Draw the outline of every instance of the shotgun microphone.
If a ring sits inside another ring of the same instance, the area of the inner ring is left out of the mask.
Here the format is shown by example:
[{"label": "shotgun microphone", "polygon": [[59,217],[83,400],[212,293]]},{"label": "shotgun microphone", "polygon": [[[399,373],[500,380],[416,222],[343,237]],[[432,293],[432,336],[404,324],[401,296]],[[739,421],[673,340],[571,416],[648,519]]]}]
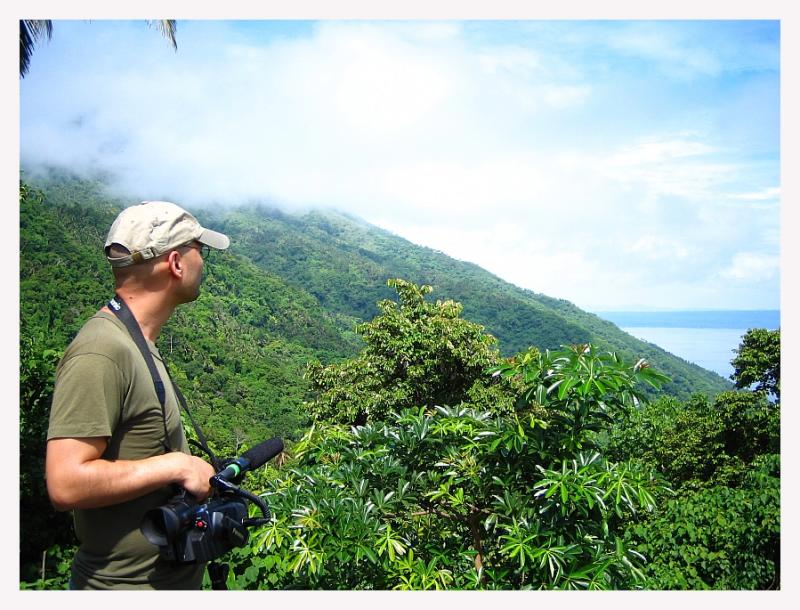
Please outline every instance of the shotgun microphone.
[{"label": "shotgun microphone", "polygon": [[236,482],[247,472],[258,468],[283,451],[284,447],[282,439],[276,437],[262,442],[246,451],[242,456],[233,460],[213,477],[221,480]]}]

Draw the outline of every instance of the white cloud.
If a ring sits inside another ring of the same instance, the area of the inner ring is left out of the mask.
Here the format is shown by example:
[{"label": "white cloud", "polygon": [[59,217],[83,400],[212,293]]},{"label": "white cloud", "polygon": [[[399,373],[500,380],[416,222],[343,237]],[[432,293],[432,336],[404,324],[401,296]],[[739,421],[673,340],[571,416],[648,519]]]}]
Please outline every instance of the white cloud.
[{"label": "white cloud", "polygon": [[557,108],[563,108],[581,105],[591,95],[592,87],[585,85],[552,85],[544,88],[543,93],[545,101],[551,106]]},{"label": "white cloud", "polygon": [[772,279],[778,275],[780,270],[780,260],[779,256],[754,252],[740,252],[735,254],[729,266],[721,271],[720,275],[724,278],[737,281],[760,281]]},{"label": "white cloud", "polygon": [[690,138],[677,138],[667,135],[627,146],[615,151],[605,159],[599,159],[597,164],[600,172],[609,179],[624,185],[640,185],[647,191],[649,199],[654,200],[668,196],[678,197],[707,204],[718,201],[727,187],[737,181],[745,170],[741,162],[732,159],[713,145],[697,136]]},{"label": "white cloud", "polygon": [[[187,205],[264,198],[291,208],[322,205],[345,209],[420,243],[476,263],[510,281],[591,308],[598,303],[663,301],[670,292],[697,295],[698,306],[720,306],[732,294],[699,290],[725,261],[735,261],[726,278],[743,276],[755,263],[733,258],[738,243],[769,254],[777,249],[777,162],[751,162],[747,152],[722,144],[694,106],[684,101],[686,85],[663,77],[663,94],[671,94],[669,111],[644,94],[620,100],[619,91],[636,91],[637,77],[656,62],[685,62],[684,50],[674,48],[675,34],[663,27],[654,48],[646,49],[647,39],[628,40],[624,54],[609,55],[609,44],[563,35],[570,26],[561,23],[551,38],[527,33],[512,40],[467,34],[477,29],[493,34],[493,25],[414,22],[330,22],[319,23],[294,36],[240,37],[233,26],[210,23],[182,27],[179,53],[173,54],[153,32],[129,27],[113,31],[103,22],[61,24],[21,87],[21,154],[24,161],[64,162],[78,169],[106,168],[118,172],[121,186],[133,199],[170,197]],[[717,95],[704,103],[726,107],[728,97]],[[758,116],[741,117],[733,110],[728,114],[757,124]],[[649,119],[638,123],[629,117],[638,113]]]},{"label": "white cloud", "polygon": [[677,70],[690,74],[714,75],[718,73],[723,67],[711,48],[686,43],[681,34],[673,30],[654,27],[646,24],[631,26],[610,39],[609,44],[614,48],[634,56],[647,58],[655,60],[668,69]]},{"label": "white cloud", "polygon": [[477,52],[477,59],[480,66],[484,71],[490,74],[504,73],[523,78],[528,78],[535,74],[543,71],[542,59],[540,54],[529,48],[507,46],[501,48]]},{"label": "white cloud", "polygon": [[651,261],[657,261],[666,260],[671,261],[687,259],[692,253],[690,249],[683,243],[674,239],[667,238],[656,235],[643,235],[637,239],[634,243],[627,247],[627,251]]},{"label": "white cloud", "polygon": [[[302,67],[311,73],[305,76],[310,82],[324,75],[324,89],[318,92],[320,101],[333,104],[332,112],[343,120],[344,126],[378,136],[393,135],[425,119],[453,94],[452,67],[446,53],[436,52],[442,40],[440,27],[426,28],[421,36],[409,38],[388,29],[371,26],[337,26],[327,25],[320,29],[318,37],[310,43],[308,62]],[[446,41],[454,32],[446,31]]]},{"label": "white cloud", "polygon": [[779,199],[781,190],[780,187],[766,187],[754,192],[740,193],[729,196],[733,199],[748,201],[771,201]]},{"label": "white cloud", "polygon": [[706,143],[695,140],[681,139],[661,139],[659,140],[642,142],[626,148],[613,155],[608,162],[610,166],[621,166],[625,167],[652,164],[657,164],[672,160],[707,155],[714,152],[715,148]]},{"label": "white cloud", "polygon": [[648,21],[615,23],[611,28],[593,28],[597,42],[633,58],[647,60],[651,70],[656,70],[670,77],[691,80],[705,79],[722,76],[726,73],[735,74],[746,71],[777,70],[780,62],[779,48],[772,44],[768,35],[770,24],[765,22],[730,21],[725,28],[720,28],[718,23],[702,21],[660,22]]}]

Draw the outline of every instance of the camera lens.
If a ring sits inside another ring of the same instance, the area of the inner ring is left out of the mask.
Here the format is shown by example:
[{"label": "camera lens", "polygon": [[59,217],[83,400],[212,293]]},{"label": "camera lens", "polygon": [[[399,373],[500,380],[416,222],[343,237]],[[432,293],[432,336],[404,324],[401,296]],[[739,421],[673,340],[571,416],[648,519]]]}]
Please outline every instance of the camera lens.
[{"label": "camera lens", "polygon": [[189,504],[184,501],[177,501],[169,504],[152,509],[146,513],[140,528],[146,539],[152,544],[162,546],[172,543],[191,520],[197,509],[197,505]]},{"label": "camera lens", "polygon": [[177,514],[170,507],[162,506],[147,512],[141,526],[141,530],[146,539],[152,544],[160,546],[166,545],[172,542],[180,531],[181,522]]}]

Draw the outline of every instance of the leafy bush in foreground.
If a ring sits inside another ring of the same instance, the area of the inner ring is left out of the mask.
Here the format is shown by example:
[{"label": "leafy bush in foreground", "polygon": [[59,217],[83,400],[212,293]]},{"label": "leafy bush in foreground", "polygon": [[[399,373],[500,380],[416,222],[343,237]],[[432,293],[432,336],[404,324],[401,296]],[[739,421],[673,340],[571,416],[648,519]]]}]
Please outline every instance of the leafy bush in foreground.
[{"label": "leafy bush in foreground", "polygon": [[295,446],[297,462],[268,484],[265,493],[274,513],[273,522],[254,533],[250,547],[235,553],[231,585],[246,588],[406,589],[455,588],[519,589],[524,588],[602,589],[642,588],[646,583],[641,568],[643,557],[623,541],[620,525],[640,512],[654,509],[654,495],[664,490],[663,482],[651,472],[632,463],[609,463],[598,450],[597,432],[636,399],[639,382],[658,383],[660,377],[641,362],[634,366],[584,345],[544,355],[534,351],[499,368],[496,374],[523,379],[526,387],[514,413],[476,411],[465,406],[406,409],[381,421],[349,429],[338,424],[318,424]]}]

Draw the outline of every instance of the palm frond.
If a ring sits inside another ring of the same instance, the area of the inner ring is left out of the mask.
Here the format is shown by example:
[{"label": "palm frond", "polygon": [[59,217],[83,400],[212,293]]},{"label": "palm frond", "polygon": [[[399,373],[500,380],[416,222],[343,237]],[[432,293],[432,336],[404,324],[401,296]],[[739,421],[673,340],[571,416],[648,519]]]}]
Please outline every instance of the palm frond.
[{"label": "palm frond", "polygon": [[23,79],[30,66],[30,60],[37,42],[46,37],[48,41],[52,35],[52,20],[20,20],[20,77]]},{"label": "palm frond", "polygon": [[148,26],[156,28],[170,43],[177,52],[177,44],[175,35],[176,33],[176,20],[147,20]]},{"label": "palm frond", "polygon": [[[49,40],[52,35],[52,20],[20,20],[20,77],[24,78],[29,69],[31,57],[37,43],[45,38]],[[166,39],[177,52],[176,31],[176,20],[146,20],[147,26],[156,28]]]}]

